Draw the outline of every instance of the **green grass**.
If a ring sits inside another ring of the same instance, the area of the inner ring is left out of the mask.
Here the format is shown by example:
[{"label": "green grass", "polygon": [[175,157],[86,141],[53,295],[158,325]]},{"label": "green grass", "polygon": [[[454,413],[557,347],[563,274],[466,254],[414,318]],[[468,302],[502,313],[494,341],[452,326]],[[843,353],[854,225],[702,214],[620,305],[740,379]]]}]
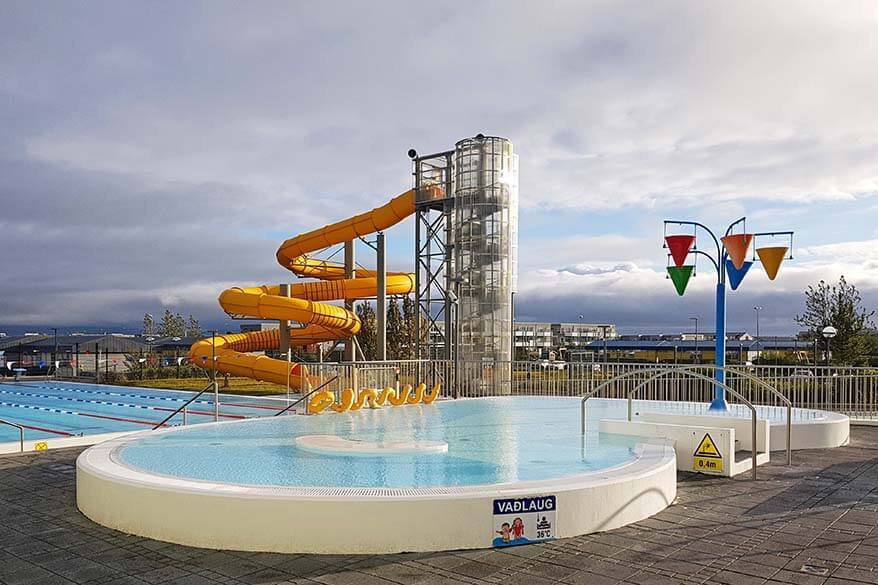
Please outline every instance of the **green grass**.
[{"label": "green grass", "polygon": [[[286,394],[286,387],[271,383],[258,381],[245,378],[229,378],[227,388],[224,384],[223,377],[218,377],[217,379],[221,392],[229,394],[260,395],[267,395]],[[156,379],[132,380],[121,383],[122,385],[140,387],[177,390],[196,391],[203,389],[208,383],[207,378],[171,378],[169,379]]]}]

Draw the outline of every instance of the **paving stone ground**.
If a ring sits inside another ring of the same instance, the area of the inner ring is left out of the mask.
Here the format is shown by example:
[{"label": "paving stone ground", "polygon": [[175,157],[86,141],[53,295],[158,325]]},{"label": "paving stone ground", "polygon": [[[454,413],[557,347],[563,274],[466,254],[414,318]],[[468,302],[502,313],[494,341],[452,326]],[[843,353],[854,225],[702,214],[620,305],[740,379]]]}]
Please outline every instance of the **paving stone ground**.
[{"label": "paving stone ground", "polygon": [[832,450],[795,451],[792,468],[777,462],[761,467],[758,481],[743,477],[733,481],[681,473],[676,504],[650,519],[609,532],[515,548],[442,553],[375,556],[261,554],[197,549],[127,535],[98,526],[81,515],[75,507],[75,459],[81,448],[0,457],[0,582],[7,584],[173,584],[188,585],[281,583],[339,585],[496,583],[523,585],[556,583],[596,585],[625,584],[743,584],[790,583],[804,585],[878,583],[878,428],[854,427],[850,446]]}]

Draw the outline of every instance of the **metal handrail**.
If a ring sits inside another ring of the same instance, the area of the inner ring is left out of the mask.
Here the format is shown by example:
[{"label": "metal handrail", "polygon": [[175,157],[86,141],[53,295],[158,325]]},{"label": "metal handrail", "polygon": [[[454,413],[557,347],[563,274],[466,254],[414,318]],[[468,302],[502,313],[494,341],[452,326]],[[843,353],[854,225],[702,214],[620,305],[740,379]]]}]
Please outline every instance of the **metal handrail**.
[{"label": "metal handrail", "polygon": [[185,409],[193,402],[208,390],[217,386],[217,382],[213,381],[182,405],[167,417],[151,429],[155,430],[163,426],[176,415],[183,411],[185,418]]},{"label": "metal handrail", "polygon": [[279,416],[298,404],[310,396],[323,388],[339,378],[338,374],[329,380],[321,384],[317,387],[307,393],[291,404],[284,408],[284,409],[273,415],[273,417]]},{"label": "metal handrail", "polygon": [[614,383],[619,380],[647,373],[655,373],[665,371],[669,369],[665,367],[663,368],[648,368],[643,370],[626,372],[601,383],[597,386],[583,395],[581,399],[581,432],[584,436],[586,432],[586,401],[602,389]]},{"label": "metal handrail", "polygon": [[24,427],[21,425],[2,419],[0,419],[0,424],[5,424],[16,428],[19,430],[20,438],[20,452],[24,452]]},{"label": "metal handrail", "polygon": [[787,464],[791,466],[791,434],[792,402],[776,389],[756,376],[746,373],[735,367],[720,367],[708,364],[695,365],[654,368],[648,368],[626,372],[603,382],[582,396],[581,403],[581,433],[586,434],[586,401],[604,388],[620,380],[645,374],[653,374],[668,371],[683,371],[693,369],[705,368],[720,369],[725,372],[736,374],[757,382],[767,388],[787,405]]},{"label": "metal handrail", "polygon": [[[751,374],[749,374],[733,367],[719,366],[711,364],[677,366],[674,368],[666,368],[668,372],[700,369],[717,370],[742,376],[744,378],[755,382],[768,390],[785,403],[787,412],[786,423],[786,441],[787,465],[791,465],[792,461],[791,452],[792,406],[792,402],[775,388],[766,382]],[[629,392],[628,399],[628,421],[632,420],[633,400]],[[663,374],[658,374],[651,377],[647,380],[639,385],[634,390],[638,390],[650,382],[660,377]]]},{"label": "metal handrail", "polygon": [[[757,476],[756,468],[757,466],[757,413],[754,405],[741,394],[723,382],[719,382],[713,378],[685,369],[687,370],[680,370],[684,375],[708,381],[722,387],[735,396],[750,408],[751,412],[751,447],[752,469],[752,479],[755,480]],[[649,382],[665,374],[675,373],[679,368],[667,369],[629,391],[628,395],[629,405],[630,405],[634,393],[638,391],[642,388]],[[734,455],[732,452],[732,463],[734,465]]]},{"label": "metal handrail", "polygon": [[718,369],[726,373],[733,373],[755,382],[768,390],[786,404],[787,411],[786,438],[787,464],[788,466],[792,464],[791,449],[792,411],[792,401],[771,385],[754,375],[744,372],[737,368],[732,367],[709,365],[708,367],[714,369]]}]

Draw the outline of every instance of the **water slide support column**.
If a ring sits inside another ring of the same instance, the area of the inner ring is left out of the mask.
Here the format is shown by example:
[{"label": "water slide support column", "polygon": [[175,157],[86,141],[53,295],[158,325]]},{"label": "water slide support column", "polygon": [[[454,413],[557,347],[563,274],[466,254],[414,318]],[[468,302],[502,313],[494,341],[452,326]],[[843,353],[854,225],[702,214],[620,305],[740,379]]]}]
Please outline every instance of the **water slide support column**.
[{"label": "water slide support column", "polygon": [[[288,402],[290,398],[290,380],[291,358],[291,342],[289,329],[290,325],[288,320],[279,320],[279,350],[284,355],[287,362],[287,371],[286,394]],[[291,289],[289,283],[283,283],[279,285],[279,292],[281,297],[290,297]]]},{"label": "water slide support column", "polygon": [[376,235],[377,269],[377,291],[376,310],[377,332],[377,359],[383,361],[387,359],[386,352],[386,249],[385,233],[379,231]]},{"label": "water slide support column", "polygon": [[[344,255],[345,279],[351,279],[356,277],[355,247],[353,239],[344,243]],[[344,349],[344,362],[352,362],[356,361],[356,354],[354,340],[352,337],[345,340]],[[347,310],[354,312],[354,301],[345,299],[344,306]]]}]

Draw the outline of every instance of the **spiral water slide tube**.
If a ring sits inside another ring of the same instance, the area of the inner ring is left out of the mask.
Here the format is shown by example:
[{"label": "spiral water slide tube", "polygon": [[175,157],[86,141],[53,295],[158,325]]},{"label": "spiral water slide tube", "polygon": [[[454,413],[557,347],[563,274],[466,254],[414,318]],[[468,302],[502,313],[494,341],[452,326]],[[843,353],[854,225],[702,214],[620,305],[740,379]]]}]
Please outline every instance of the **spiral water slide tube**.
[{"label": "spiral water slide tube", "polygon": [[[304,327],[290,329],[291,345],[301,346],[318,342],[348,338],[360,331],[361,323],[354,313],[325,301],[369,299],[377,296],[377,276],[375,271],[357,269],[355,278],[345,278],[344,264],[313,258],[309,254],[370,234],[388,229],[415,212],[415,191],[410,189],[384,205],[362,214],[286,240],[276,252],[277,262],[300,277],[311,277],[319,280],[291,285],[291,297],[281,296],[279,284],[247,288],[235,287],[223,291],[219,297],[220,306],[230,315],[273,320],[286,320],[302,323]],[[208,369],[215,358],[215,371],[285,385],[288,380],[294,388],[307,388],[309,380],[306,366],[250,353],[280,348],[280,334],[278,329],[246,333],[219,335],[196,342],[190,349],[189,358],[197,366]],[[411,293],[415,287],[414,275],[409,273],[387,273],[386,294],[399,295]]]}]

